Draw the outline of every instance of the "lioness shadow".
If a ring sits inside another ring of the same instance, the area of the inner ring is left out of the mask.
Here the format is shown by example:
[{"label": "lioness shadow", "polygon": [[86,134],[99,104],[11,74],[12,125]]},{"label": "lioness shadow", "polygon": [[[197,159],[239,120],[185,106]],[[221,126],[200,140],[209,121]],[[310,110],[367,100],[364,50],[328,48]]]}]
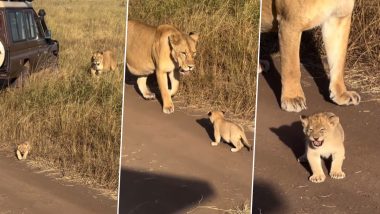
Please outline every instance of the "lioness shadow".
[{"label": "lioness shadow", "polygon": [[260,179],[256,179],[254,180],[253,191],[252,206],[251,213],[255,214],[268,213],[280,213],[284,212],[284,204],[283,200],[281,200],[280,196],[276,194],[272,186],[268,183],[267,182]]},{"label": "lioness shadow", "polygon": [[[296,161],[299,157],[301,157],[305,152],[305,139],[302,125],[300,121],[296,121],[298,122],[294,122],[290,125],[285,125],[281,126],[278,128],[270,128],[271,131],[276,134],[283,143],[291,149],[294,155]],[[311,169],[308,163],[306,162],[301,162],[300,164],[310,173],[311,173]]]},{"label": "lioness shadow", "polygon": [[[319,48],[313,37],[312,31],[307,31],[302,34],[300,53],[300,58],[301,64],[306,70],[313,79],[317,86],[320,93],[327,102],[332,102],[329,97],[329,79],[325,71],[324,64],[322,59],[319,53]],[[269,71],[261,73],[274,93],[277,99],[278,105],[281,106],[281,78],[280,73],[281,71],[276,69],[281,67],[280,62],[279,48],[278,37],[277,33],[262,33],[260,38],[260,59],[267,60],[270,65]],[[276,60],[271,55],[276,54]]]}]

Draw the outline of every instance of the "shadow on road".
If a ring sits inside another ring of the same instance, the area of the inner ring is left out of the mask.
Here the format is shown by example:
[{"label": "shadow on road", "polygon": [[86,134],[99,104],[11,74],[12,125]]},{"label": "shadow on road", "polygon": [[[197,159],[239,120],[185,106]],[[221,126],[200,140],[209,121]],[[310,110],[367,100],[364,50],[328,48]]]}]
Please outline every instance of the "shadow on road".
[{"label": "shadow on road", "polygon": [[139,214],[154,213],[161,214],[179,213],[189,206],[198,206],[198,203],[214,195],[214,191],[208,183],[204,181],[156,174],[145,172],[139,172],[128,169],[121,169],[120,178],[119,214]]},{"label": "shadow on road", "polygon": [[213,126],[208,118],[204,118],[200,119],[197,119],[196,122],[203,127],[206,131],[210,139],[210,140],[214,141],[215,140],[214,137]]},{"label": "shadow on road", "polygon": [[284,210],[285,204],[280,197],[281,196],[276,195],[271,185],[268,183],[264,181],[260,180],[255,180],[254,183],[253,190],[252,211],[253,214],[270,213],[284,213]]},{"label": "shadow on road", "polygon": [[[302,125],[300,121],[295,121],[297,122],[294,122],[290,125],[285,125],[281,126],[278,128],[270,128],[270,130],[278,136],[281,141],[282,142],[291,149],[296,159],[303,155],[305,151],[305,139]],[[312,172],[308,163],[302,162],[303,167],[310,173]]]}]

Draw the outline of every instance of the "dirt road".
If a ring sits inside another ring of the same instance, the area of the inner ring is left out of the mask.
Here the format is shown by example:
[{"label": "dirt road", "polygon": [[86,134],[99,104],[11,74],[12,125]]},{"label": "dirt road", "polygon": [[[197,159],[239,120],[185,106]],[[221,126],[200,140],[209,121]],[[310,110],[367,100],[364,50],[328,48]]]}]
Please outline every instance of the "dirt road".
[{"label": "dirt road", "polygon": [[[238,205],[243,204],[245,200],[250,200],[252,167],[252,153],[244,149],[237,153],[230,152],[230,145],[222,144],[215,148],[210,145],[211,139],[209,135],[212,129],[208,122],[206,113],[200,116],[190,116],[177,109],[175,113],[170,115],[163,114],[161,107],[157,100],[151,101],[144,100],[140,97],[132,86],[128,85],[125,91],[124,126],[122,156],[121,189],[119,205],[121,214],[134,213],[221,213]],[[253,139],[252,133],[247,133],[248,138]]]},{"label": "dirt road", "polygon": [[[306,70],[302,72],[302,83],[307,100],[308,110],[300,113],[288,113],[280,109],[278,101],[280,90],[275,84],[279,85],[279,76],[274,69],[260,76],[259,80],[257,130],[254,188],[253,193],[254,213],[380,213],[380,184],[379,180],[380,174],[380,158],[379,154],[380,146],[378,142],[380,127],[380,103],[368,101],[368,97],[362,95],[363,102],[357,106],[340,107],[324,99],[323,94],[328,94],[326,81],[319,77],[314,80]],[[298,163],[297,158],[304,152],[303,135],[299,115],[303,114],[307,115],[319,111],[331,111],[338,115],[345,131],[346,160],[343,165],[343,170],[346,174],[346,178],[342,180],[334,180],[327,175],[326,182],[319,184],[314,184],[308,181],[309,173],[308,164],[302,165]],[[275,59],[277,69],[279,64]],[[321,89],[321,94],[318,89],[318,85]]]},{"label": "dirt road", "polygon": [[30,169],[24,162],[19,161],[14,157],[7,157],[2,151],[0,154],[0,214],[7,214],[36,213],[42,214],[61,213],[79,213],[83,214],[98,213],[116,213],[117,202],[101,195],[97,192],[88,188],[70,183],[61,181],[48,177],[43,173],[38,173],[38,171]]}]

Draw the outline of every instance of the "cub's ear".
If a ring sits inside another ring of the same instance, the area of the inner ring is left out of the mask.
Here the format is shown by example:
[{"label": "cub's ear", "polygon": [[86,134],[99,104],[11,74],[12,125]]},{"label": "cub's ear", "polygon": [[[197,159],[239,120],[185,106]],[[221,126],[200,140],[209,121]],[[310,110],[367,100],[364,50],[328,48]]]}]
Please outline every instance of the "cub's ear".
[{"label": "cub's ear", "polygon": [[339,122],[339,117],[332,113],[329,113],[328,115],[328,119],[331,125],[335,127]]},{"label": "cub's ear", "polygon": [[169,41],[169,45],[170,44],[172,48],[175,48],[173,47],[179,45],[180,41],[180,36],[177,34],[173,34],[168,37]]},{"label": "cub's ear", "polygon": [[302,115],[301,114],[300,119],[302,123],[302,126],[305,127],[308,125],[308,117],[304,115]]},{"label": "cub's ear", "polygon": [[208,111],[208,116],[211,116],[212,114],[211,110],[209,113]]},{"label": "cub's ear", "polygon": [[196,32],[190,32],[189,34],[190,38],[191,38],[196,42],[197,42],[199,38],[199,34]]}]

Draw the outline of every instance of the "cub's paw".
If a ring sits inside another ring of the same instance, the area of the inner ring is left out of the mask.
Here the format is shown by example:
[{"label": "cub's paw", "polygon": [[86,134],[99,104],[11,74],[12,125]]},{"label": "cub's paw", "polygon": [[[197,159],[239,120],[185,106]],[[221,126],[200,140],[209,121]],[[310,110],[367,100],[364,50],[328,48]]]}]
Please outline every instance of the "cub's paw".
[{"label": "cub's paw", "polygon": [[237,152],[242,148],[231,148],[231,152]]},{"label": "cub's paw", "polygon": [[286,111],[289,112],[299,112],[303,110],[307,109],[306,104],[306,98],[303,96],[297,96],[299,97],[292,98],[282,97],[281,100],[281,108]]},{"label": "cub's paw", "polygon": [[339,95],[331,91],[330,92],[330,97],[336,104],[341,105],[358,105],[360,102],[361,98],[359,94],[357,92],[353,91],[346,91]]},{"label": "cub's paw", "polygon": [[313,175],[309,177],[309,180],[314,183],[320,183],[324,182],[324,181],[326,177],[324,174],[320,174],[314,175],[313,173]]},{"label": "cub's paw", "polygon": [[217,142],[211,142],[211,145],[214,146],[218,146],[220,144]]},{"label": "cub's paw", "polygon": [[174,105],[172,104],[170,105],[164,106],[163,109],[163,113],[168,114],[170,114],[174,112]]},{"label": "cub's paw", "polygon": [[331,178],[336,179],[341,179],[345,178],[346,175],[345,174],[343,171],[334,171],[330,172],[330,174]]},{"label": "cub's paw", "polygon": [[156,97],[154,93],[150,92],[151,93],[144,93],[143,95],[144,99],[148,100],[152,100],[156,98]]}]

